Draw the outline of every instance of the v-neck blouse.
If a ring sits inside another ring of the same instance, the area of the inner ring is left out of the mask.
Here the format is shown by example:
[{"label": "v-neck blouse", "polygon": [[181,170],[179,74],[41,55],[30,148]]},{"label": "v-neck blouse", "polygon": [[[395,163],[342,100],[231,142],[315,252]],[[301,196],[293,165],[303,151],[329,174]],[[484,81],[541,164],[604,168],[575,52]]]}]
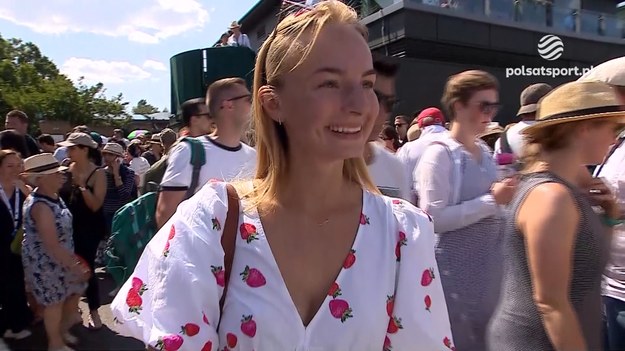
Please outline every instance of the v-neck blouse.
[{"label": "v-neck blouse", "polygon": [[[149,243],[131,276],[121,289],[111,305],[118,329],[122,334],[137,338],[159,350],[168,351],[187,350],[191,351],[238,350],[357,351],[454,350],[446,305],[434,253],[435,240],[431,217],[405,201],[364,192],[360,225],[352,248],[346,255],[343,266],[311,322],[305,327],[287,289],[272,253],[256,209],[240,212],[235,252],[225,303],[221,312],[219,303],[224,286],[223,262],[224,252],[220,242],[228,206],[225,183],[209,183],[189,200],[182,203],[174,215]],[[240,209],[247,208],[244,201]]]}]

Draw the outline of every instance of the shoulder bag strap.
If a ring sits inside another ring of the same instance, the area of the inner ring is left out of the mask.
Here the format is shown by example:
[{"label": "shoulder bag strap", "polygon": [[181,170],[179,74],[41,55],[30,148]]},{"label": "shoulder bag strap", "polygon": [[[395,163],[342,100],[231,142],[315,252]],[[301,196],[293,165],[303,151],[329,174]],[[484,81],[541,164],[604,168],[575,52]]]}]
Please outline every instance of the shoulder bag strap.
[{"label": "shoulder bag strap", "polygon": [[512,125],[511,125],[505,129],[503,133],[501,133],[500,140],[500,148],[502,153],[513,153],[513,152],[509,143],[507,134],[509,129]]},{"label": "shoulder bag strap", "polygon": [[228,208],[226,220],[224,226],[224,230],[221,238],[221,242],[224,252],[224,265],[225,279],[224,290],[220,302],[220,309],[222,311],[226,295],[235,251],[236,241],[236,237],[240,208],[239,197],[235,188],[231,184],[226,184],[228,204]]}]

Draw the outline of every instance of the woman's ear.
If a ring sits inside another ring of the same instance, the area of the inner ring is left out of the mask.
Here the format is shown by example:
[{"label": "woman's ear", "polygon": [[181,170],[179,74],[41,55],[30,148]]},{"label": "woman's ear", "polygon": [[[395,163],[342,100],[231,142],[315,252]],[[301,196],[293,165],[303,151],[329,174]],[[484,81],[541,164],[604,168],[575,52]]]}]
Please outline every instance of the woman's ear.
[{"label": "woman's ear", "polygon": [[275,87],[269,85],[265,85],[260,88],[258,92],[258,98],[264,112],[273,120],[281,124],[283,119],[282,120],[281,106],[279,98],[276,91]]}]

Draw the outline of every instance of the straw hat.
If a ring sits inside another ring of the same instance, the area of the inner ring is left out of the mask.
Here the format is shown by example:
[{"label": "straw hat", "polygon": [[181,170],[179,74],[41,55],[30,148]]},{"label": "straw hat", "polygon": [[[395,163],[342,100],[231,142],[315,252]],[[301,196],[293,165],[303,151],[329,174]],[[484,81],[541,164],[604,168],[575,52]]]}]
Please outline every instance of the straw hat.
[{"label": "straw hat", "polygon": [[418,139],[420,136],[422,131],[419,127],[419,125],[415,123],[411,126],[410,127],[407,132],[407,137],[408,141],[412,141]]},{"label": "straw hat", "polygon": [[91,136],[85,133],[78,132],[76,133],[72,133],[65,141],[57,143],[60,146],[68,147],[71,146],[84,146],[89,147],[94,149],[98,148],[98,143],[93,140]]},{"label": "straw hat", "polygon": [[496,134],[500,134],[504,132],[504,128],[499,125],[499,123],[495,122],[491,122],[487,127],[485,131],[479,135],[477,136],[480,138]]},{"label": "straw hat", "polygon": [[596,81],[583,82],[575,81],[558,86],[539,101],[537,112],[536,123],[522,130],[522,134],[532,134],[544,127],[563,123],[596,119],[612,119],[617,122],[621,123],[625,123],[625,106],[622,106],[614,89],[608,84]]},{"label": "straw hat", "polygon": [[229,29],[231,30],[236,28],[240,28],[241,27],[239,23],[236,21],[234,21],[230,24]]},{"label": "straw hat", "polygon": [[161,144],[161,137],[159,133],[152,135],[150,140],[147,142],[157,144]]},{"label": "straw hat", "polygon": [[106,143],[101,152],[102,154],[106,153],[114,155],[119,157],[123,157],[124,155],[124,151],[122,147],[122,146],[117,143]]},{"label": "straw hat", "polygon": [[69,167],[61,166],[54,156],[50,153],[42,153],[29,157],[24,160],[24,170],[21,175],[31,176],[36,175],[44,175],[53,174],[58,172],[65,171]]}]

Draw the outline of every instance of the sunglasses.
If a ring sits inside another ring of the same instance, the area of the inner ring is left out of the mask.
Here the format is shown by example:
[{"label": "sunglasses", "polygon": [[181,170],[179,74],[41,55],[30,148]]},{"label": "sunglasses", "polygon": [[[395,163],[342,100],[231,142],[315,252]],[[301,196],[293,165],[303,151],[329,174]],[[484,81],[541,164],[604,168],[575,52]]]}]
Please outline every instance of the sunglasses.
[{"label": "sunglasses", "polygon": [[502,106],[499,102],[494,102],[482,101],[477,103],[477,105],[480,111],[484,114],[495,114],[500,110]]},{"label": "sunglasses", "polygon": [[225,100],[226,101],[235,101],[243,99],[247,99],[245,100],[250,103],[252,102],[252,95],[250,94],[246,94],[244,95],[238,96]]},{"label": "sunglasses", "polygon": [[374,90],[375,93],[379,103],[385,110],[385,111],[390,112],[394,110],[397,106],[399,102],[400,101],[393,96],[384,94],[376,90]]}]

